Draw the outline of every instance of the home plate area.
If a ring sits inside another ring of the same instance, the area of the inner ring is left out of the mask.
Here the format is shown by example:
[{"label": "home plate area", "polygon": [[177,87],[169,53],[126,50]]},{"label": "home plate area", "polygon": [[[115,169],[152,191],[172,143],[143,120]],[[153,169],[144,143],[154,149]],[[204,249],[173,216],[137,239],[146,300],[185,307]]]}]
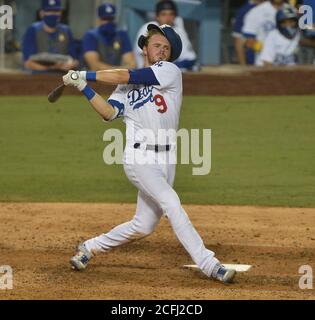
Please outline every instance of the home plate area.
[{"label": "home plate area", "polygon": [[[223,263],[223,266],[227,269],[233,269],[238,272],[246,272],[250,270],[252,266],[251,265],[241,264],[227,264]],[[183,265],[184,268],[193,269],[198,269],[200,268],[196,265]]]}]

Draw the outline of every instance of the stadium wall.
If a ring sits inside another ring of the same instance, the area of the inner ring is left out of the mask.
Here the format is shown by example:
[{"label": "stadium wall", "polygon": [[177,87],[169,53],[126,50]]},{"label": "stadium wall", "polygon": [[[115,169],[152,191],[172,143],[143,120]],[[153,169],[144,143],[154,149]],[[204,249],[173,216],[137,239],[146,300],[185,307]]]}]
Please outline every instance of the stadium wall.
[{"label": "stadium wall", "polygon": [[[311,67],[299,67],[287,69],[281,69],[277,68],[267,69],[248,68],[242,69],[228,69],[219,67],[211,69],[201,73],[183,73],[184,95],[232,96],[297,95],[311,95],[315,94],[315,69]],[[0,74],[0,96],[17,96],[26,95],[45,96],[55,87],[61,83],[61,76],[57,75],[37,75],[17,74]],[[107,95],[113,91],[114,87],[100,84],[91,84],[100,94]],[[80,93],[73,88],[66,88],[65,95],[79,95]]]}]

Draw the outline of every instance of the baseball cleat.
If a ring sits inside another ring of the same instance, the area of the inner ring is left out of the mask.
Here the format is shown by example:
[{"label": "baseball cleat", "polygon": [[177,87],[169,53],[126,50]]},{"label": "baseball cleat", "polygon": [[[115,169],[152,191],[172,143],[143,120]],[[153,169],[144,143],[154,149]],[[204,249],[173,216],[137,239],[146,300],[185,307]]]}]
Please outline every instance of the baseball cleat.
[{"label": "baseball cleat", "polygon": [[236,270],[232,269],[226,269],[223,265],[219,265],[216,272],[213,276],[213,278],[222,282],[226,284],[231,283],[232,283],[234,278],[236,274]]},{"label": "baseball cleat", "polygon": [[93,254],[87,250],[84,244],[80,244],[77,249],[77,251],[76,255],[71,258],[70,261],[73,271],[74,270],[80,271],[85,269],[86,268],[89,261],[93,256]]}]

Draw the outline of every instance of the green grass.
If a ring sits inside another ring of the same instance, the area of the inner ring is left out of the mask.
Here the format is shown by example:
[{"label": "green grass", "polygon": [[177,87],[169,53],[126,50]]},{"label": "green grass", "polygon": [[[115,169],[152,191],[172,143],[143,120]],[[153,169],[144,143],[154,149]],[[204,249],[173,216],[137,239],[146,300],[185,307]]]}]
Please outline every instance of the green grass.
[{"label": "green grass", "polygon": [[[185,97],[181,117],[180,126],[186,128],[212,128],[212,165],[210,174],[205,176],[192,176],[192,165],[178,165],[175,187],[184,203],[296,206],[315,207],[315,97],[305,97],[214,97]],[[79,97],[65,97],[54,105],[48,103],[45,97],[1,97],[0,102],[0,201],[57,201],[134,202],[136,198],[136,190],[126,178],[121,165],[105,166],[102,156],[105,145],[102,139],[105,129],[110,127],[125,128],[120,120],[106,125],[89,107],[84,99]]]}]

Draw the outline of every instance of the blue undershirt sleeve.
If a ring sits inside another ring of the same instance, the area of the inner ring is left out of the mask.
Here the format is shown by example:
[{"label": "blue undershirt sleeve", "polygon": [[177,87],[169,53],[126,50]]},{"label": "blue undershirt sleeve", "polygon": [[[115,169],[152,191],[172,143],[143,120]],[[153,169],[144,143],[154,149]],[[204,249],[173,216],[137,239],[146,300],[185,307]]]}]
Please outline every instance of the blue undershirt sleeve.
[{"label": "blue undershirt sleeve", "polygon": [[153,85],[160,85],[160,84],[155,75],[153,71],[149,66],[148,68],[144,68],[135,70],[129,70],[130,79],[129,80],[128,84],[134,84]]}]

